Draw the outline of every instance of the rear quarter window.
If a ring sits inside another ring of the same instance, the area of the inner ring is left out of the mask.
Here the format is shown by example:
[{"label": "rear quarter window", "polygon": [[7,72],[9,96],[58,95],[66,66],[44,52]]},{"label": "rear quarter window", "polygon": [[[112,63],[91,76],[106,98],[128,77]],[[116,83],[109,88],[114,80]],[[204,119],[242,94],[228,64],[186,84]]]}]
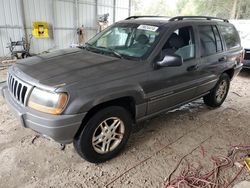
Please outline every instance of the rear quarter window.
[{"label": "rear quarter window", "polygon": [[240,39],[238,33],[234,27],[235,26],[229,25],[220,25],[220,28],[221,34],[223,37],[225,41],[227,48],[230,49],[237,47],[241,46],[240,45]]}]

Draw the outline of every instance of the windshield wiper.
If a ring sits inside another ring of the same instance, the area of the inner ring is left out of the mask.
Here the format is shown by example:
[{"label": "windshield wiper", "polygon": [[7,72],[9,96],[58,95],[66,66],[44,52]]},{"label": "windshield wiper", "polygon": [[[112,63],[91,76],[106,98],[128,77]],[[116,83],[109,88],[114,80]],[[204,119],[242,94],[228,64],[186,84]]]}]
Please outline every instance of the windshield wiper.
[{"label": "windshield wiper", "polygon": [[93,45],[89,43],[85,43],[85,48],[86,50],[90,50],[90,48],[94,48],[91,46]]},{"label": "windshield wiper", "polygon": [[[84,43],[86,44],[85,49],[88,50],[92,51],[91,49],[95,50],[95,51],[97,50],[105,53],[106,52],[111,53],[117,57],[122,59],[123,57],[120,53],[113,49],[108,47],[104,47],[100,46],[100,47],[93,46],[93,45],[89,43]],[[104,51],[100,49],[104,49],[106,51]]]},{"label": "windshield wiper", "polygon": [[96,53],[103,53],[102,50],[101,50],[89,43],[85,43],[85,48],[88,52],[89,51]]},{"label": "windshield wiper", "polygon": [[108,50],[108,52],[110,52],[116,56],[117,57],[122,59],[123,57],[121,54],[112,48],[106,47],[96,47],[99,48]]},{"label": "windshield wiper", "polygon": [[91,44],[87,42],[86,44],[85,42],[85,46],[92,46],[92,44]]},{"label": "windshield wiper", "polygon": [[115,50],[111,48],[106,48],[109,50],[116,56],[122,59],[123,57],[120,53]]}]

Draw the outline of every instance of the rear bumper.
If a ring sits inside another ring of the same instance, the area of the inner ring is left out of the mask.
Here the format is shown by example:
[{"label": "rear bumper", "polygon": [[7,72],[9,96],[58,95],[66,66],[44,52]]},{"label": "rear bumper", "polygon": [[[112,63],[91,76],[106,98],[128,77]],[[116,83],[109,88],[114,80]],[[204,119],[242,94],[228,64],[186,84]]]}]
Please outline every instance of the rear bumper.
[{"label": "rear bumper", "polygon": [[237,76],[240,72],[243,66],[243,64],[242,63],[238,63],[234,68],[234,73],[233,78]]},{"label": "rear bumper", "polygon": [[248,69],[250,69],[250,60],[243,60],[243,68]]},{"label": "rear bumper", "polygon": [[75,135],[79,128],[84,117],[86,113],[81,114],[67,115],[52,115],[36,111],[30,108],[23,106],[16,102],[10,94],[7,87],[2,85],[0,89],[1,89],[1,93],[5,99],[8,105],[11,109],[23,127],[29,128],[37,132],[58,142],[62,144],[67,144],[72,142]]}]

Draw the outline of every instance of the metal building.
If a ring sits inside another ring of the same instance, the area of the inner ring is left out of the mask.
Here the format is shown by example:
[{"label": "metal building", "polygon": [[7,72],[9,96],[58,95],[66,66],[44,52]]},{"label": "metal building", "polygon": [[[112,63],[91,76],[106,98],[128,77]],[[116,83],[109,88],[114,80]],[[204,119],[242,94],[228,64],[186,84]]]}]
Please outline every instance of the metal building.
[{"label": "metal building", "polygon": [[26,36],[27,38],[32,34],[33,22],[47,22],[49,25],[49,38],[43,39],[31,38],[30,42],[31,44],[31,53],[39,53],[56,48],[66,48],[70,46],[70,44],[76,43],[77,37],[76,31],[78,27],[84,25],[85,31],[85,38],[88,39],[97,33],[98,31],[97,19],[99,15],[109,13],[109,25],[116,21],[123,19],[129,16],[130,12],[130,0],[0,0],[0,57],[9,55],[9,49],[6,47],[11,38],[13,40],[21,40],[22,37]]}]

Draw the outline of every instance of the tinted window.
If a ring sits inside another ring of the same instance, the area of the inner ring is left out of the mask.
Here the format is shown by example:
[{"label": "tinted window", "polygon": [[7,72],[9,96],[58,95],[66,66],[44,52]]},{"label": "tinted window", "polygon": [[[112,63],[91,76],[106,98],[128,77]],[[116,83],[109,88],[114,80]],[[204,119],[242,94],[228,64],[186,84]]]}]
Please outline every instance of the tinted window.
[{"label": "tinted window", "polygon": [[221,33],[225,40],[226,45],[228,49],[229,49],[240,46],[240,40],[238,34],[236,30],[233,26],[229,25],[226,26],[222,25],[221,24],[220,29]]},{"label": "tinted window", "polygon": [[214,54],[217,52],[217,48],[216,45],[217,45],[214,32],[213,31],[212,26],[199,26],[200,41],[201,47],[201,56],[206,56]]},{"label": "tinted window", "polygon": [[162,50],[162,52],[164,56],[169,55],[178,55],[182,57],[184,61],[195,57],[195,44],[193,35],[193,31],[192,27],[188,26],[190,27],[185,27],[177,29],[177,30],[172,33],[167,41],[164,46]]},{"label": "tinted window", "polygon": [[221,38],[219,34],[218,30],[216,26],[211,26],[213,27],[213,31],[215,36],[216,42],[216,50],[217,52],[221,52],[223,50]]}]

